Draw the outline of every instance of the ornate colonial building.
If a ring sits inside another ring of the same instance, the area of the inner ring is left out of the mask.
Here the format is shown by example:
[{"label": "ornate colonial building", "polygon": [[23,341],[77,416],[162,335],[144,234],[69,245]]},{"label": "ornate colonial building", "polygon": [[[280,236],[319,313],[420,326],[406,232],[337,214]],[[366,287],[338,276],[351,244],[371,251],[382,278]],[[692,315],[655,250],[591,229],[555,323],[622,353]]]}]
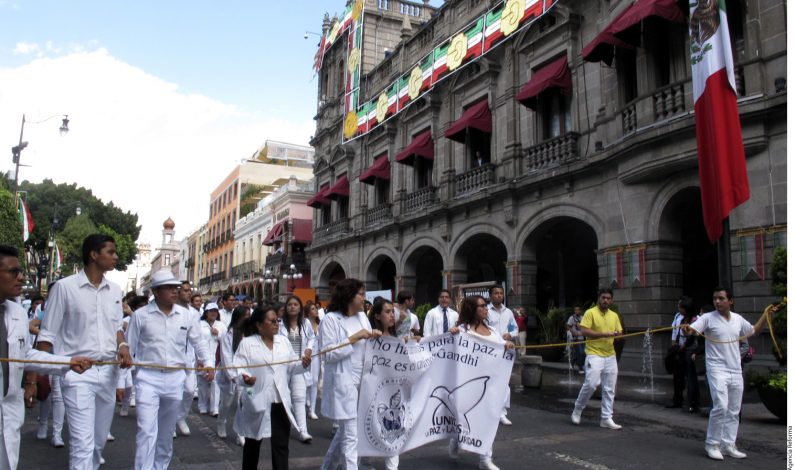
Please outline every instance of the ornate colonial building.
[{"label": "ornate colonial building", "polygon": [[[310,250],[312,285],[326,298],[329,284],[343,277],[362,278],[369,289],[400,288],[415,291],[418,303],[433,302],[440,288],[482,281],[505,282],[508,305],[545,308],[593,301],[597,286],[611,286],[629,329],[670,324],[680,295],[692,295],[699,304],[709,302],[718,277],[716,248],[708,242],[702,220],[693,109],[688,13],[671,0],[559,0],[535,20],[439,82],[392,117],[350,139],[343,134],[348,60],[346,37],[328,46],[322,59],[315,149],[314,239]],[[751,199],[731,213],[732,274],[738,312],[758,313],[771,300],[769,268],[774,247],[786,246],[786,9],[784,1],[758,2],[739,0],[727,2]],[[365,1],[362,47],[375,43],[389,50],[382,60],[361,65],[361,99],[375,99],[444,41],[469,28],[503,2],[449,0],[436,12],[424,4],[400,1],[381,2]],[[613,35],[610,28],[623,18],[622,35]]]}]

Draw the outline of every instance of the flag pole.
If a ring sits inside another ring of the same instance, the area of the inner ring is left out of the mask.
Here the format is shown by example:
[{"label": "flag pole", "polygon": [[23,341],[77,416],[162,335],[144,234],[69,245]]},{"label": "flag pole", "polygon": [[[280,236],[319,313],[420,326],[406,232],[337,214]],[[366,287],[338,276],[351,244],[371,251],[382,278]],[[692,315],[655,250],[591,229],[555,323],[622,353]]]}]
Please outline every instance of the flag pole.
[{"label": "flag pole", "polygon": [[723,231],[717,243],[718,255],[718,277],[719,285],[728,289],[732,289],[732,273],[730,231],[729,217],[728,217],[723,220]]}]

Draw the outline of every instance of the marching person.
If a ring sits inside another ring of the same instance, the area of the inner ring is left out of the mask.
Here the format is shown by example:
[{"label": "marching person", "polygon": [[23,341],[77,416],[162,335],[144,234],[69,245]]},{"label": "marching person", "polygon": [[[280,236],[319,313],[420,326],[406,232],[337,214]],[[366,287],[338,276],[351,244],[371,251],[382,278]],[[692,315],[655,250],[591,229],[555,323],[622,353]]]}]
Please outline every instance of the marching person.
[{"label": "marching person", "polygon": [[[490,302],[488,305],[488,316],[487,321],[489,326],[500,335],[503,340],[515,343],[517,338],[518,328],[512,311],[504,305],[504,289],[500,286],[492,286],[489,291]],[[507,426],[513,425],[507,415],[510,404],[510,387],[508,386],[506,393],[505,403],[500,418],[500,423]]]},{"label": "marching person", "polygon": [[[199,358],[198,367],[213,363],[206,344],[202,339],[198,322],[186,309],[177,304],[177,289],[180,284],[167,269],[153,273],[151,286],[155,299],[133,315],[126,333],[129,351],[140,363],[160,365],[171,368],[139,367],[136,377],[137,430],[136,439],[135,466],[136,470],[167,469],[173,454],[173,435],[182,402],[186,373],[182,368],[193,367],[188,363],[185,352],[187,343],[191,344]],[[206,369],[208,379],[212,380],[214,373],[213,369]]]},{"label": "marching person", "polygon": [[[194,396],[197,392],[198,382],[196,371],[191,369],[186,371],[185,385],[183,391],[182,401],[177,421],[177,430],[181,436],[190,436],[190,429],[187,423],[187,417],[190,412]],[[191,302],[193,295],[193,290],[190,281],[183,280],[178,289],[178,298],[177,303],[188,311],[191,317],[200,320],[201,314],[194,307]],[[197,359],[195,351],[188,342],[185,351],[187,364],[195,364]],[[210,356],[214,357],[213,353],[214,349],[209,349]]]},{"label": "marching person", "polygon": [[[270,438],[272,468],[276,470],[288,469],[290,426],[298,427],[291,411],[293,400],[305,394],[302,376],[305,368],[309,366],[309,360],[305,355],[299,359],[288,337],[278,334],[279,324],[275,310],[271,307],[257,307],[242,329],[246,337],[241,340],[234,357],[238,381],[244,388],[234,423],[235,431],[245,438],[242,466],[244,470],[257,469],[262,438]],[[248,370],[249,366],[275,363],[294,360],[288,364],[279,364]]]},{"label": "marching person", "polygon": [[399,337],[410,336],[420,336],[420,326],[418,317],[410,310],[414,308],[415,302],[413,294],[407,291],[400,291],[397,295],[396,302],[394,306],[397,329],[397,333]]},{"label": "marching person", "polygon": [[611,309],[613,294],[610,288],[601,288],[598,292],[598,305],[586,311],[580,324],[580,330],[587,339],[585,350],[586,355],[585,374],[585,379],[576,401],[571,417],[572,424],[580,425],[582,412],[593,393],[601,383],[602,391],[600,427],[616,430],[623,428],[612,420],[616,381],[618,376],[617,362],[613,343],[613,338],[622,334],[623,330],[618,315]]},{"label": "marching person", "polygon": [[442,289],[438,298],[438,305],[427,312],[423,327],[423,336],[428,337],[442,334],[448,332],[451,328],[455,326],[458,320],[458,313],[450,307],[451,297],[450,291],[446,289]]},{"label": "marching person", "polygon": [[0,470],[16,469],[19,458],[20,435],[25,413],[25,402],[32,407],[32,400],[36,393],[36,372],[53,375],[62,375],[71,370],[77,374],[81,374],[92,367],[91,360],[83,355],[71,357],[50,354],[31,348],[27,314],[24,308],[12,300],[20,295],[24,278],[24,271],[19,262],[17,248],[0,244],[0,306],[0,359],[11,359],[59,362],[65,365],[29,364],[0,361],[0,452]]},{"label": "marching person", "polygon": [[751,337],[762,331],[768,317],[777,311],[776,306],[761,316],[754,326],[731,309],[733,305],[733,294],[728,288],[719,286],[714,289],[713,296],[714,311],[702,315],[686,329],[689,334],[703,334],[706,338],[706,362],[708,383],[713,405],[709,417],[705,449],[709,457],[716,460],[723,460],[723,454],[739,459],[747,458],[746,454],[737,449],[736,442],[744,387],[739,346],[735,344],[743,338]]},{"label": "marching person", "polygon": [[[304,318],[300,299],[296,296],[290,295],[285,304],[285,316],[282,323],[280,323],[278,333],[288,339],[296,355],[306,360],[307,364],[311,364],[312,352],[315,348],[315,335],[308,319]],[[312,438],[307,429],[306,400],[307,383],[312,383],[311,370],[307,367],[303,375],[295,379],[295,388],[303,388],[303,392],[292,402],[292,413],[297,424],[296,428],[299,432],[299,439],[302,443],[311,444]]]},{"label": "marching person", "polygon": [[[226,328],[222,322],[218,319],[219,313],[218,306],[214,303],[209,303],[205,309],[200,322],[202,335],[202,339],[207,345],[210,356],[213,360],[213,367],[216,353],[220,343],[226,332]],[[217,418],[219,411],[220,397],[218,384],[216,380],[209,380],[208,376],[203,375],[197,379],[199,383],[198,405],[199,413],[204,414],[209,413]]]},{"label": "marching person", "polygon": [[[116,393],[117,402],[121,402],[119,417],[127,417],[129,414],[129,407],[134,405],[134,386],[133,373],[134,367],[130,367],[125,369],[120,369]],[[136,296],[128,298],[127,304],[129,313],[125,311],[125,315],[122,326],[123,331],[126,332],[132,315],[139,309],[148,303],[148,298],[145,296]]]},{"label": "marching person", "polygon": [[219,319],[225,326],[228,330],[230,324],[233,311],[236,307],[236,299],[234,294],[230,292],[222,294],[220,301],[221,301],[221,307],[222,307],[219,311],[220,316]]},{"label": "marching person", "polygon": [[358,463],[357,437],[358,395],[364,364],[365,343],[361,340],[380,336],[380,332],[372,331],[369,321],[363,311],[364,303],[364,285],[360,280],[347,278],[341,281],[334,287],[328,310],[320,325],[320,350],[334,349],[325,354],[321,413],[328,418],[334,420],[338,427],[326,453],[321,469],[326,470],[342,466],[347,470],[356,470]]},{"label": "marching person", "polygon": [[580,374],[584,374],[585,346],[582,342],[584,337],[580,328],[580,323],[582,320],[582,307],[576,304],[573,308],[573,313],[568,319],[565,325],[567,336],[567,342],[571,343],[573,342],[578,344],[571,345],[571,351],[573,354],[572,360],[573,364],[577,366]]},{"label": "marching person", "polygon": [[[47,311],[41,326],[37,346],[40,351],[52,351],[56,354],[70,356],[86,356],[95,361],[114,361],[117,357],[123,368],[128,368],[133,362],[125,343],[122,331],[122,293],[119,287],[105,278],[104,273],[114,269],[118,260],[114,238],[103,234],[92,234],[84,239],[82,246],[83,269],[77,273],[56,282],[48,296]],[[107,441],[114,413],[118,368],[114,365],[94,366],[83,374],[67,373],[61,381],[61,390],[69,426],[70,470],[96,470],[103,461],[101,453]]]},{"label": "marching person", "polygon": [[[250,315],[246,308],[241,306],[233,309],[229,326],[220,343],[219,364],[221,368],[217,377],[219,388],[220,401],[219,412],[216,431],[219,438],[227,438],[227,418],[239,402],[241,390],[236,381],[237,373],[236,368],[225,369],[226,366],[232,366],[234,361],[234,355],[243,337],[243,326]],[[237,433],[234,440],[238,445],[243,446],[245,439]]]},{"label": "marching person", "polygon": [[[309,369],[310,376],[310,380],[307,384],[307,417],[312,420],[317,420],[316,407],[318,388],[320,380],[321,366],[321,356],[316,355],[312,357]],[[304,315],[309,321],[314,336],[317,343],[317,337],[319,333],[319,329],[320,319],[318,314],[318,310],[314,303],[309,302],[304,306]]]}]

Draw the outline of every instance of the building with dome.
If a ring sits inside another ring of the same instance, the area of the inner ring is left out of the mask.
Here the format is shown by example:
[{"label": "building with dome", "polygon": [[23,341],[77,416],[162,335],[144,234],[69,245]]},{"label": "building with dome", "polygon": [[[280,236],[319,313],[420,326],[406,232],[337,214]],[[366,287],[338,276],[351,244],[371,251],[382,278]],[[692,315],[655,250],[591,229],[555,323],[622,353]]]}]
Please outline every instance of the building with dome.
[{"label": "building with dome", "polygon": [[140,287],[143,291],[147,291],[151,278],[151,274],[160,270],[165,269],[171,270],[175,277],[179,277],[179,265],[180,243],[174,238],[175,230],[175,223],[169,216],[163,223],[162,237],[160,247],[156,249],[155,253],[151,260],[151,267],[148,273],[142,277]]}]

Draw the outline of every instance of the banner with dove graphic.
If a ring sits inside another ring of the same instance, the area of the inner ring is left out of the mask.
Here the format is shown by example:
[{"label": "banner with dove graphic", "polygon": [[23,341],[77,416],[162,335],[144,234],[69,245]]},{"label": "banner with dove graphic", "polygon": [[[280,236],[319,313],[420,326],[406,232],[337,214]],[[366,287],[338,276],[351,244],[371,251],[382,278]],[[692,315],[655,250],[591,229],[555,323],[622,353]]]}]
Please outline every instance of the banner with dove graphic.
[{"label": "banner with dove graphic", "polygon": [[360,456],[394,456],[431,442],[443,439],[456,438],[462,450],[484,455],[491,448],[508,391],[508,384],[516,351],[505,349],[503,345],[463,332],[456,335],[447,334],[406,342],[400,339],[384,337],[367,342],[358,406],[358,450]]}]

